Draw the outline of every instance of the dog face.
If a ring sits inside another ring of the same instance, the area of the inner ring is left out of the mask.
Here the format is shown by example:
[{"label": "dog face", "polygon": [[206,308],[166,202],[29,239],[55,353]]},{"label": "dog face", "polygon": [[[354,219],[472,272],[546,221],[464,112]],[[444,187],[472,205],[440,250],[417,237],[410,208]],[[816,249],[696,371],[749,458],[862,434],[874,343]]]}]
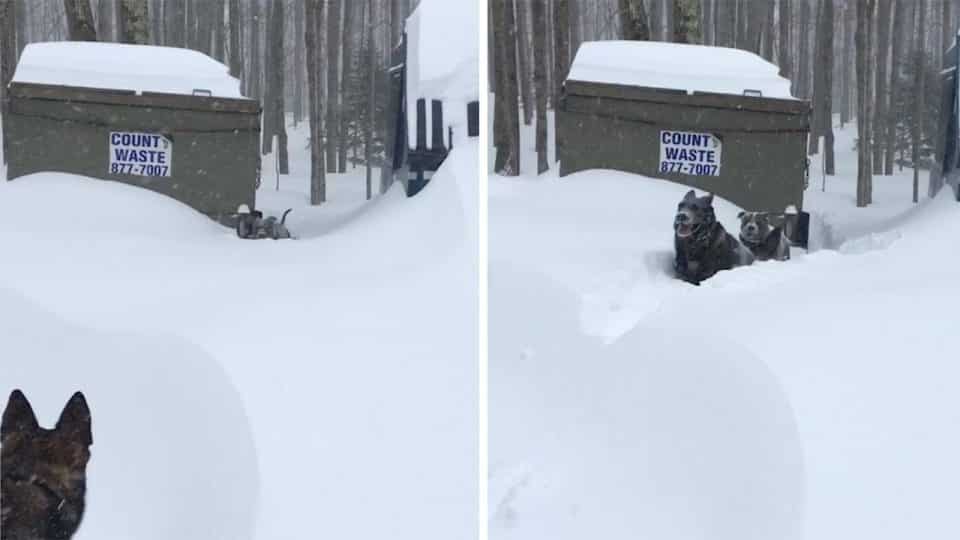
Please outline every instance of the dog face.
[{"label": "dog face", "polygon": [[740,236],[744,241],[755,244],[762,243],[777,227],[782,225],[782,219],[778,219],[766,212],[740,212],[738,216],[741,222],[740,231]]},{"label": "dog face", "polygon": [[694,190],[690,190],[679,203],[674,223],[675,235],[680,238],[686,238],[697,233],[706,226],[712,224],[715,220],[714,210],[712,206],[713,194],[702,197],[697,197]]},{"label": "dog face", "polygon": [[86,481],[86,469],[92,444],[91,417],[84,395],[78,392],[68,401],[54,429],[40,428],[28,400],[19,390],[15,390],[10,397],[2,418],[0,437],[0,530],[2,540],[69,540],[78,528],[83,517]]}]

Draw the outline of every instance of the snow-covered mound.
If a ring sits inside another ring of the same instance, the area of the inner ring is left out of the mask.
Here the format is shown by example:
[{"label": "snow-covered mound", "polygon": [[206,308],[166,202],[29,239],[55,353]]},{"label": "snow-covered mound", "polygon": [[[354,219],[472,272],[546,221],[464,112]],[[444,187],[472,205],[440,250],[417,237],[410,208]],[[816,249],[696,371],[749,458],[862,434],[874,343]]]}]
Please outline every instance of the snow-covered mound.
[{"label": "snow-covered mound", "polygon": [[766,364],[744,348],[717,334],[636,328],[610,348],[577,332],[576,298],[541,275],[519,271],[507,265],[494,265],[491,272],[490,333],[490,433],[492,538],[504,539],[609,538],[745,539],[800,538],[803,502],[803,459],[795,421],[784,392]]},{"label": "snow-covered mound", "polygon": [[764,97],[792,99],[789,80],[779,76],[777,66],[750,52],[731,48],[646,41],[603,41],[582,43],[570,68],[568,80],[683,90],[690,92],[705,92],[742,95],[745,90],[760,90]]},{"label": "snow-covered mound", "polygon": [[0,393],[4,402],[14,388],[22,388],[44,427],[52,427],[69,396],[82,389],[91,409],[94,445],[88,471],[87,511],[76,540],[133,538],[144,539],[224,540],[253,538],[259,477],[253,437],[240,395],[222,366],[200,348],[176,338],[99,332],[68,324],[7,289],[0,289]]},{"label": "snow-covered mound", "polygon": [[12,80],[14,82],[110,89],[181,94],[192,94],[195,89],[209,90],[215,97],[240,98],[239,80],[230,76],[227,66],[199,52],[181,48],[97,42],[66,42],[30,43],[24,48]]},{"label": "snow-covered mound", "polygon": [[0,212],[19,232],[42,232],[67,236],[81,232],[82,236],[103,235],[151,236],[174,241],[186,237],[221,235],[228,231],[200,213],[173,199],[148,190],[122,183],[90,178],[66,173],[49,172],[27,175],[1,185]]}]

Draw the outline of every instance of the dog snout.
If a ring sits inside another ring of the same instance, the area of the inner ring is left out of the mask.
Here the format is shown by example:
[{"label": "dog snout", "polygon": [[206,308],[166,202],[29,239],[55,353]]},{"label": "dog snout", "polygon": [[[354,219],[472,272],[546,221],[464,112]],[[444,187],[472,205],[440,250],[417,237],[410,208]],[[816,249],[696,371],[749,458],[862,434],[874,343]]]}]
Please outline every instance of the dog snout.
[{"label": "dog snout", "polygon": [[756,224],[751,223],[747,225],[746,224],[745,230],[748,232],[753,233],[757,232],[758,228]]},{"label": "dog snout", "polygon": [[690,221],[690,217],[685,213],[678,213],[675,218],[675,222],[680,223],[686,223]]}]

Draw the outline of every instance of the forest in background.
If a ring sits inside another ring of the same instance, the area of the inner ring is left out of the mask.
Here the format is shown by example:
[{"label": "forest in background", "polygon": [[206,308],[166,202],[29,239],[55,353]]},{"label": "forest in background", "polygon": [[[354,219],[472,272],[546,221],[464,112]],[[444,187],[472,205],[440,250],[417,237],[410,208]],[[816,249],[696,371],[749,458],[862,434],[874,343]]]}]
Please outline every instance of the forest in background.
[{"label": "forest in background", "polygon": [[33,42],[72,40],[113,42],[183,47],[203,52],[228,66],[232,75],[240,79],[242,94],[260,101],[263,108],[262,152],[267,155],[276,147],[278,174],[289,174],[287,130],[289,118],[293,126],[309,121],[311,148],[311,203],[319,204],[326,200],[326,175],[345,173],[348,167],[365,166],[368,198],[387,187],[390,175],[381,169],[386,135],[387,73],[393,47],[399,42],[404,20],[417,5],[417,0],[0,0],[0,117],[7,104],[2,91],[10,81],[23,46]]},{"label": "forest in background", "polygon": [[938,167],[934,166],[937,154],[941,93],[939,78],[944,52],[954,41],[960,9],[959,0],[489,0],[490,89],[495,93],[494,120],[495,172],[505,176],[517,176],[520,170],[519,124],[535,125],[539,174],[549,169],[546,113],[559,99],[563,81],[581,42],[601,40],[650,40],[732,47],[756,53],[779,67],[782,76],[791,80],[793,96],[811,101],[812,115],[809,154],[824,152],[825,175],[834,175],[834,140],[832,115],[839,115],[840,126],[856,121],[858,161],[857,206],[868,206],[872,201],[872,175],[890,175],[898,168],[914,168],[914,203],[919,199],[919,169],[931,169],[930,197],[943,186]]}]

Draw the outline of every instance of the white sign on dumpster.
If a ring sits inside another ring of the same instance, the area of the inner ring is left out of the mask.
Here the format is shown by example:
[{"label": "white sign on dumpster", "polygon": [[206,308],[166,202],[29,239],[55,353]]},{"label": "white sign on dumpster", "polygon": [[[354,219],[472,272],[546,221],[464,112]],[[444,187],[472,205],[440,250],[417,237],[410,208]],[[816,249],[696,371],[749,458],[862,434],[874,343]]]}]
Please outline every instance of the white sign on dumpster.
[{"label": "white sign on dumpster", "polygon": [[722,142],[716,135],[706,133],[660,130],[660,158],[658,171],[662,173],[676,173],[697,176],[719,176],[720,172],[722,151]]},{"label": "white sign on dumpster", "polygon": [[109,132],[109,173],[156,177],[170,177],[172,170],[172,156],[173,146],[172,141],[159,134],[136,132]]}]

